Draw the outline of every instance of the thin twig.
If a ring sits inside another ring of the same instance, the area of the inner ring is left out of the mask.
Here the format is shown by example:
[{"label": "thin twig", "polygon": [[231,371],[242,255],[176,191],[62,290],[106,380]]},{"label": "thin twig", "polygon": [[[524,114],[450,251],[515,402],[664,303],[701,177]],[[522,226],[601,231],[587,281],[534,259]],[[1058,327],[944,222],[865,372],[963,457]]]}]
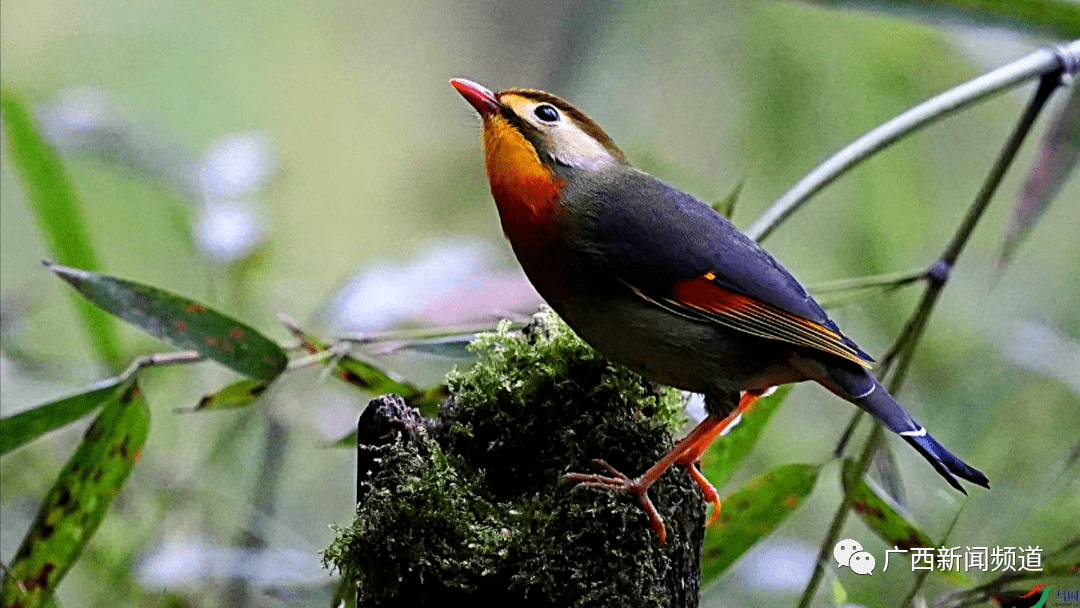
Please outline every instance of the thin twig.
[{"label": "thin twig", "polygon": [[[1039,114],[1055,89],[1061,84],[1059,72],[1043,75],[1037,90],[995,162],[970,208],[953,238],[938,261],[933,265],[928,273],[928,288],[917,309],[917,313],[897,341],[901,349],[914,349],[925,328],[932,310],[936,303],[952,269],[997,189]],[[901,383],[908,369],[908,362],[898,365],[897,378]],[[890,352],[886,360],[895,354]]]},{"label": "thin twig", "polygon": [[917,284],[926,278],[928,272],[924,269],[920,270],[844,279],[808,286],[807,289],[825,309],[840,307],[849,302],[863,299],[873,293],[887,294],[908,286]]},{"label": "thin twig", "polygon": [[1080,70],[1080,39],[1060,47],[1043,49],[972,80],[921,103],[860,137],[825,161],[776,200],[745,232],[759,242],[767,237],[781,222],[827,185],[859,163],[903,137],[972,104],[1046,74],[1063,71],[1070,76]]},{"label": "thin twig", "polygon": [[857,409],[851,418],[833,452],[834,458],[840,458],[846,448],[846,446],[862,418],[863,410]]},{"label": "thin twig", "polygon": [[[923,570],[919,571],[915,578],[915,582],[908,594],[900,605],[903,606],[913,606],[918,592],[926,579],[933,570]],[[940,541],[939,546],[944,546],[951,535],[958,521],[963,510],[962,508],[957,510],[949,526]],[[921,603],[925,606],[925,601]]]},{"label": "thin twig", "polygon": [[138,370],[146,367],[163,366],[182,364],[197,363],[206,359],[198,351],[179,351],[175,352],[159,353],[152,355],[136,358],[122,373],[118,375],[118,378],[125,380],[133,376]]},{"label": "thin twig", "polygon": [[328,359],[340,357],[340,355],[330,350],[322,350],[313,354],[303,357],[295,359],[289,361],[288,369],[293,370],[313,366]]},{"label": "thin twig", "polygon": [[920,269],[869,276],[835,280],[808,286],[807,290],[816,296],[823,293],[830,293],[838,291],[859,290],[882,287],[891,288],[899,287],[925,279],[927,272],[925,268]]},{"label": "thin twig", "polygon": [[[1012,571],[1001,574],[993,579],[976,587],[947,594],[938,598],[937,605],[942,608],[960,608],[971,605],[982,604],[988,601],[995,595],[1001,593],[1005,586],[1021,580],[1038,579],[1045,579],[1048,575],[1053,576],[1053,574],[1040,570],[1028,570],[1026,571]],[[1058,557],[1064,555],[1080,546],[1080,537],[1072,539],[1062,546],[1044,556],[1044,563],[1052,562]]]},{"label": "thin twig", "polygon": [[[903,331],[882,361],[882,369],[889,370],[895,361],[896,367],[887,390],[895,394],[903,383],[917,345],[949,276],[949,272],[962,252],[1023,141],[1052,92],[1061,84],[1061,75],[1069,66],[1063,63],[1056,70],[1042,75],[1039,87],[998,157],[954,236],[939,259],[926,273],[928,283],[926,292]],[[814,570],[799,603],[800,608],[809,606],[823,577],[823,563],[828,560],[830,548],[835,544],[853,503],[852,491],[845,487],[844,498],[822,543]],[[881,423],[875,423],[873,431],[865,443],[856,467],[856,474],[859,479],[865,474],[882,438]],[[920,578],[908,599],[913,598],[922,582]],[[1080,55],[1080,40],[1075,46]],[[850,426],[854,426],[857,420],[853,420]]]},{"label": "thin twig", "polygon": [[[427,327],[393,330],[370,334],[363,334],[340,337],[341,341],[357,345],[363,345],[392,342],[406,344],[411,344],[443,338],[474,334],[495,330],[495,323],[476,323],[460,325]],[[523,327],[527,324],[528,319],[511,319],[511,327],[515,329]]]}]

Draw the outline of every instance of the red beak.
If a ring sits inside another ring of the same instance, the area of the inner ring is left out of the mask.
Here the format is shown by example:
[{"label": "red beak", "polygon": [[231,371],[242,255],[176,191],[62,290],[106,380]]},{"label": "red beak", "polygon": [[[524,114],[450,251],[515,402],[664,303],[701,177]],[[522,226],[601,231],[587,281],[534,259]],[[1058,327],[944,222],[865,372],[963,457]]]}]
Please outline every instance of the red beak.
[{"label": "red beak", "polygon": [[468,80],[462,79],[452,79],[450,82],[455,89],[473,106],[482,117],[486,118],[499,112],[502,106],[493,92],[483,86]]}]

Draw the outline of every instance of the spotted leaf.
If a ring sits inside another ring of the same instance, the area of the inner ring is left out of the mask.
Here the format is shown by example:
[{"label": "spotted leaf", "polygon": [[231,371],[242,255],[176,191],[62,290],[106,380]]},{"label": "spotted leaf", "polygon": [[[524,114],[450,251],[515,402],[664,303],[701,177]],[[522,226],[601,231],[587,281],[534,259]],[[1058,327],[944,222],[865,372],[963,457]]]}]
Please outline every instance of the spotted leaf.
[{"label": "spotted leaf", "polygon": [[729,480],[739,464],[755,444],[762,431],[773,414],[785,400],[793,385],[785,385],[769,396],[760,398],[733,428],[725,435],[714,442],[702,457],[702,473],[719,489]]},{"label": "spotted leaf", "polygon": [[244,379],[231,384],[212,394],[204,396],[195,408],[195,411],[206,411],[213,410],[234,409],[248,406],[252,403],[269,388],[269,383],[258,380]]},{"label": "spotted leaf", "polygon": [[[852,494],[852,508],[859,516],[888,546],[908,551],[915,548],[932,548],[936,561],[937,550],[942,545],[933,541],[930,537],[901,515],[891,502],[877,493],[864,478],[855,478],[856,466],[852,460],[846,460],[844,466],[844,481],[847,491]],[[938,568],[935,560],[934,572],[947,580],[964,587],[971,586],[968,577],[960,570],[943,570]]]},{"label": "spotted leaf", "polygon": [[36,608],[47,604],[57,585],[78,557],[95,532],[138,458],[149,430],[149,411],[137,385],[133,382],[124,391],[116,393],[86,431],[82,441],[46,496],[34,521],[15,554],[0,592],[0,605]]},{"label": "spotted leaf", "polygon": [[0,454],[5,454],[51,431],[75,421],[91,412],[116,394],[125,383],[125,378],[116,377],[104,381],[84,392],[41,405],[0,420]]},{"label": "spotted leaf", "polygon": [[146,285],[102,274],[46,263],[49,269],[71,285],[88,300],[110,313],[181,349],[193,350],[255,380],[271,381],[285,369],[288,362],[287,356],[280,346],[247,325],[186,298]]},{"label": "spotted leaf", "polygon": [[802,464],[789,464],[773,470],[751,480],[738,491],[724,499],[718,521],[707,529],[701,564],[703,586],[719,576],[754,544],[777,528],[799,505],[812,490],[819,472],[819,466]]}]

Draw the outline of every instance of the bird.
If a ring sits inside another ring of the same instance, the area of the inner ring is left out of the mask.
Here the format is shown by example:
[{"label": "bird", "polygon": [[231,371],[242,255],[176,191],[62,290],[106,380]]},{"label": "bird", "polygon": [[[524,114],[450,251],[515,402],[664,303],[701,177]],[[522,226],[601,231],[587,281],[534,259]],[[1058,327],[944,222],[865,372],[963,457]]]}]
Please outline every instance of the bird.
[{"label": "bird", "polygon": [[457,78],[449,82],[480,115],[487,178],[504,233],[525,274],[544,300],[584,341],[606,357],[655,382],[704,395],[706,417],[653,466],[632,479],[600,459],[595,462],[607,475],[568,473],[565,479],[588,486],[625,491],[637,497],[661,543],[667,538],[664,523],[648,495],[648,490],[670,466],[684,465],[714,509],[707,526],[717,519],[721,505],[717,492],[696,465],[708,446],[772,387],[811,380],[867,412],[911,445],[950,485],[967,495],[957,478],[988,488],[988,477],[949,452],[922,427],[869,372],[873,359],[848,338],[796,279],[764,249],[706,203],[633,166],[609,136],[590,117],[561,98],[537,89],[512,88],[496,93],[473,81]]}]

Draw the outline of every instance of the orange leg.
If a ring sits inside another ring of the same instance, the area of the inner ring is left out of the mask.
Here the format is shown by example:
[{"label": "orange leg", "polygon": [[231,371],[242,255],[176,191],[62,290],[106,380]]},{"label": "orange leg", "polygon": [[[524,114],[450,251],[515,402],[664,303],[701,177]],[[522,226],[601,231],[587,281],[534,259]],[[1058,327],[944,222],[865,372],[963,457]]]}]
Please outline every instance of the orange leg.
[{"label": "orange leg", "polygon": [[737,417],[748,410],[764,390],[754,390],[745,392],[736,408],[724,418],[709,415],[659,461],[637,478],[630,479],[602,460],[593,461],[608,470],[612,477],[571,473],[566,475],[566,480],[579,482],[586,487],[607,488],[629,492],[636,496],[648,516],[661,544],[666,540],[666,530],[662,519],[646,492],[668,468],[677,463],[686,465],[691,476],[701,489],[704,498],[715,506],[714,513],[706,525],[711,525],[719,515],[720,501],[715,489],[696,468],[695,464],[714,439],[724,432]]},{"label": "orange leg", "polygon": [[751,407],[761,395],[769,389],[759,389],[745,392],[736,408],[731,412],[718,424],[685,451],[681,455],[677,462],[686,466],[691,476],[699,486],[706,501],[712,503],[714,507],[712,515],[706,523],[706,527],[710,526],[719,518],[721,503],[716,489],[702,474],[695,464],[700,461],[703,454],[715,439],[725,432],[740,416],[748,412]]}]

